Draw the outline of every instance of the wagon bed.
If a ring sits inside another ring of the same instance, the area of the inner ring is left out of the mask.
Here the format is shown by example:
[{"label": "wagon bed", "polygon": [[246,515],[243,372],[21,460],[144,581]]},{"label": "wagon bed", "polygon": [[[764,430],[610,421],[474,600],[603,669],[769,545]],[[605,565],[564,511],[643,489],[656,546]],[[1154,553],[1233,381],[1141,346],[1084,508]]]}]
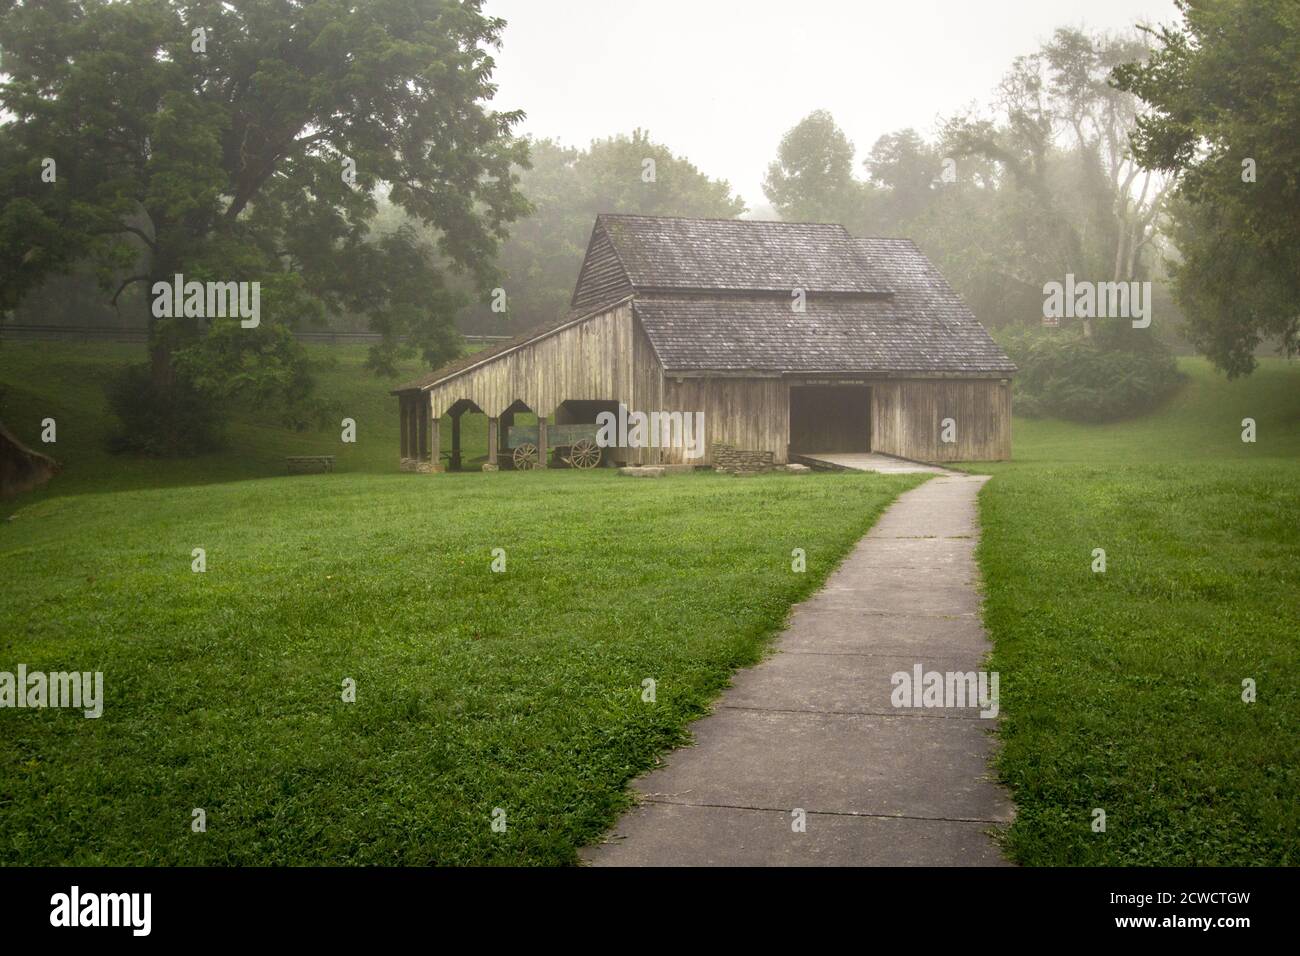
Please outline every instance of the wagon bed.
[{"label": "wagon bed", "polygon": [[[592,424],[559,424],[547,426],[547,446],[561,451],[562,460],[574,468],[584,470],[595,468],[601,463],[603,451],[596,441],[599,426]],[[542,463],[538,462],[539,440],[539,427],[535,425],[510,425],[507,430],[507,448],[511,450],[514,468],[524,470],[539,467]]]}]

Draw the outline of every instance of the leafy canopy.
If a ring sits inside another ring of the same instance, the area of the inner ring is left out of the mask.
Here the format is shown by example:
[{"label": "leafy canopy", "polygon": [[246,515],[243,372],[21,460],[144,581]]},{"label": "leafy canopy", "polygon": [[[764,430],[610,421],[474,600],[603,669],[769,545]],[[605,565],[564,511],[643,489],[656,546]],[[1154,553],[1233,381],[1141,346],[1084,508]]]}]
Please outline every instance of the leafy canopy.
[{"label": "leafy canopy", "polygon": [[[290,407],[304,396],[303,357],[288,329],[332,309],[362,313],[385,340],[372,353],[372,366],[385,371],[403,348],[416,347],[431,365],[453,356],[460,345],[452,321],[467,297],[448,282],[450,271],[482,291],[494,282],[493,258],[509,223],[527,210],[514,169],[527,165],[527,145],[511,133],[523,114],[491,111],[493,58],[505,22],[482,13],[482,0],[242,0],[238,5],[214,0],[42,0],[36,3],[0,3],[0,107],[10,115],[0,132],[0,308],[11,307],[49,276],[91,259],[108,294],[181,275],[201,281],[261,281],[262,322],[256,329],[240,329],[236,321],[150,317],[154,381],[163,385],[179,374],[219,398],[243,394]],[[379,185],[425,232],[403,229],[373,241],[367,234]],[[42,181],[46,158],[55,161],[56,179]]]},{"label": "leafy canopy", "polygon": [[1151,31],[1158,45],[1148,61],[1119,67],[1115,72],[1117,86],[1144,99],[1152,112],[1139,120],[1133,142],[1137,158],[1150,168],[1180,172],[1181,182],[1172,208],[1174,241],[1182,258],[1171,267],[1174,294],[1186,314],[1188,337],[1221,369],[1233,376],[1254,370],[1254,350],[1265,337],[1275,337],[1289,356],[1300,348],[1300,178],[1297,174],[1300,138],[1300,6],[1294,0],[1178,0],[1183,25]]}]

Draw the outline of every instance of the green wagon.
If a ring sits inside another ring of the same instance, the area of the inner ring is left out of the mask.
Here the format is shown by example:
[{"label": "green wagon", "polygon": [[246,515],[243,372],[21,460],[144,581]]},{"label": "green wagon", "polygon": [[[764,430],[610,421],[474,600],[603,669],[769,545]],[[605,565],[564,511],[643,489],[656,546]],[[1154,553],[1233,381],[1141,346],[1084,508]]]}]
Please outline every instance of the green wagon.
[{"label": "green wagon", "polygon": [[[575,469],[588,470],[601,464],[603,450],[596,442],[598,426],[594,424],[566,424],[562,425],[547,425],[547,441],[549,448],[559,451],[561,459]],[[511,450],[513,467],[518,470],[525,470],[541,467],[544,463],[539,462],[539,429],[537,425],[511,426],[507,430],[507,448]]]}]

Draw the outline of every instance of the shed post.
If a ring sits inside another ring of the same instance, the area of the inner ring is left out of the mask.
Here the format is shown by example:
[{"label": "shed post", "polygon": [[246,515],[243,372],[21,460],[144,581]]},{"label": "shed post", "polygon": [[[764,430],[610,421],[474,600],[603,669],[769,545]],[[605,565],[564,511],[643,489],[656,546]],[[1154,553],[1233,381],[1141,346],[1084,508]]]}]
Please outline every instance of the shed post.
[{"label": "shed post", "polygon": [[416,422],[417,426],[417,432],[416,436],[417,444],[417,452],[415,456],[421,460],[425,459],[428,453],[429,446],[429,424],[427,416],[417,416]]},{"label": "shed post", "polygon": [[547,420],[546,416],[538,414],[537,418],[538,422],[538,468],[544,468],[548,467],[548,457],[549,451],[548,447]]},{"label": "shed post", "polygon": [[400,443],[399,462],[409,458],[407,421],[408,407],[408,401],[406,395],[399,395],[399,423]]},{"label": "shed post", "polygon": [[451,413],[451,424],[452,428],[451,439],[451,447],[449,463],[449,470],[459,471],[461,467],[461,417],[464,410],[462,409]]},{"label": "shed post", "polygon": [[509,441],[509,428],[513,425],[515,414],[513,411],[508,409],[500,415],[499,419],[498,438],[498,445],[499,451],[508,457],[510,456]]},{"label": "shed post", "polygon": [[487,439],[488,447],[488,463],[495,468],[498,464],[498,431],[499,425],[497,417],[490,417],[488,420],[488,435]]},{"label": "shed post", "polygon": [[432,395],[429,395],[429,404],[424,416],[428,422],[429,466],[430,473],[440,471],[440,418],[433,413]]},{"label": "shed post", "polygon": [[407,437],[409,457],[414,461],[418,462],[420,455],[418,445],[418,436],[419,398],[415,397],[408,403],[407,426]]}]

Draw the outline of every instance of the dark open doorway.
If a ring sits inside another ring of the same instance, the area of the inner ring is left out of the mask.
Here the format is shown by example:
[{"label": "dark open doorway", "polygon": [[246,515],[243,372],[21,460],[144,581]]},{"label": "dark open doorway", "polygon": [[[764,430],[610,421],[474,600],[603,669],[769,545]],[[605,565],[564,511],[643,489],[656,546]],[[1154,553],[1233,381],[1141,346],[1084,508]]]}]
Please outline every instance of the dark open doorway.
[{"label": "dark open doorway", "polygon": [[791,386],[790,391],[789,423],[790,427],[790,454],[824,452],[870,452],[870,387],[862,385],[848,386]]}]

